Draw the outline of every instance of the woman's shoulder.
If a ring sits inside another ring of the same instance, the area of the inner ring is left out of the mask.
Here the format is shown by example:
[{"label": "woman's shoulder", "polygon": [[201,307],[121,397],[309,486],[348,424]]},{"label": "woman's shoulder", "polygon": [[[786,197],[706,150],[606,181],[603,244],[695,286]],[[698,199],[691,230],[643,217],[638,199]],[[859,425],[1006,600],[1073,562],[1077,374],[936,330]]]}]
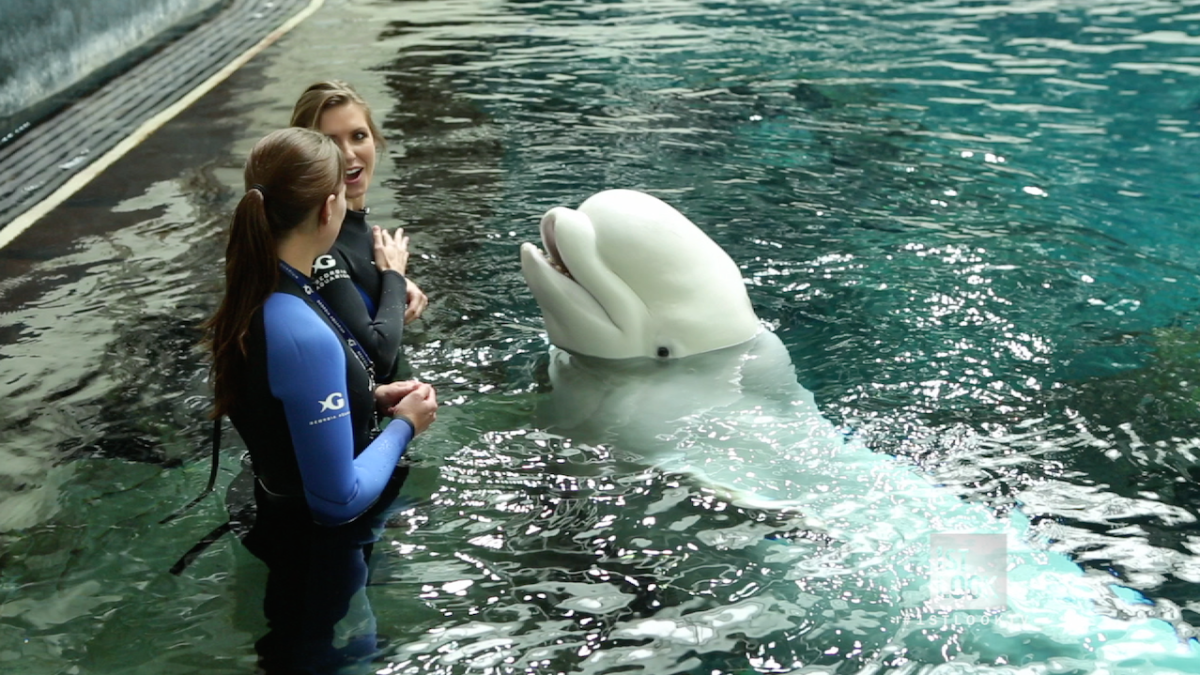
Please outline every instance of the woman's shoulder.
[{"label": "woman's shoulder", "polygon": [[300,345],[320,349],[335,349],[340,352],[340,342],[332,330],[303,298],[287,293],[276,292],[269,296],[263,308],[263,323],[269,344],[277,344],[283,341],[296,345]]}]

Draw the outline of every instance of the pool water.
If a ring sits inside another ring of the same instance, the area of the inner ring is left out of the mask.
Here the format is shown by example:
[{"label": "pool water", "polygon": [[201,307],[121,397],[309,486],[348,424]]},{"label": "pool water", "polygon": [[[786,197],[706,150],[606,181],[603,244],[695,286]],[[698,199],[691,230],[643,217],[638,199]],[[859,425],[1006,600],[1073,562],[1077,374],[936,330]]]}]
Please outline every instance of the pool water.
[{"label": "pool water", "polygon": [[[265,571],[231,536],[220,540],[178,578],[166,570],[226,514],[219,496],[163,526],[157,521],[196,494],[207,480],[206,379],[195,328],[217,301],[224,228],[239,191],[241,162],[255,138],[286,122],[292,99],[315,77],[349,78],[369,98],[389,139],[370,198],[374,222],[405,227],[419,256],[409,269],[432,303],[406,338],[409,370],[435,385],[444,404],[437,426],[414,446],[404,509],[389,522],[367,593],[382,647],[353,673],[516,672],[904,672],[982,657],[971,628],[921,615],[933,628],[894,638],[871,584],[803,572],[784,540],[808,536],[797,516],[739,506],[681,475],[660,472],[619,447],[581,444],[539,428],[537,412],[549,389],[542,318],[519,272],[517,245],[535,239],[541,213],[611,187],[639,188],[672,203],[715,239],[740,264],[758,314],[786,343],[799,376],[828,418],[878,452],[912,463],[945,488],[1003,513],[1018,507],[1087,570],[1143,592],[1185,637],[1200,620],[1196,469],[1200,462],[1200,291],[1195,262],[1200,192],[1192,163],[1200,147],[1200,2],[1060,2],[729,0],[327,2],[323,9],[4,251],[0,312],[0,670],[27,673],[241,673],[253,671]],[[1043,672],[1094,672],[1086,654],[1009,656]],[[237,474],[240,443],[226,426],[221,488]]]}]

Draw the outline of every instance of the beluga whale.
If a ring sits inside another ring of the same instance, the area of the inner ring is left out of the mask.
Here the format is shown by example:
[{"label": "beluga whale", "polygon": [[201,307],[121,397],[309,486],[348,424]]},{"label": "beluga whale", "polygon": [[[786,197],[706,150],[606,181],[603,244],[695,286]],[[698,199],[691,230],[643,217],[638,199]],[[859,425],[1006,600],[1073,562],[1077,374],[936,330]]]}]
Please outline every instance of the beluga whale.
[{"label": "beluga whale", "polygon": [[[1007,672],[1199,673],[1200,650],[1165,602],[1161,605],[1049,548],[1016,505],[1004,513],[973,502],[900,459],[873,450],[823,415],[810,391],[800,385],[787,347],[756,315],[738,265],[708,235],[672,206],[641,191],[618,189],[595,193],[577,208],[555,207],[540,222],[541,247],[525,242],[520,251],[522,273],[543,315],[549,343],[550,394],[539,410],[538,426],[583,444],[600,444],[653,468],[680,475],[747,508],[796,513],[826,541],[818,551],[805,544],[772,556],[795,560],[797,579],[820,567],[822,580],[845,578],[840,594],[875,612],[824,611],[817,620],[833,624],[827,633],[885,642],[880,650],[930,651],[930,627],[958,610],[981,617],[943,639],[963,650],[952,673],[991,672],[1021,663],[1038,667]],[[787,547],[788,543],[764,542],[763,547]]]},{"label": "beluga whale", "polygon": [[[726,253],[677,210],[651,195],[631,190],[610,190],[587,199],[578,210],[562,207],[549,210],[540,221],[545,253],[529,242],[521,246],[522,271],[543,313],[551,343],[569,352],[608,359],[651,358],[680,358],[745,343],[762,330],[742,281],[740,269]],[[706,298],[702,306],[692,299]]]}]

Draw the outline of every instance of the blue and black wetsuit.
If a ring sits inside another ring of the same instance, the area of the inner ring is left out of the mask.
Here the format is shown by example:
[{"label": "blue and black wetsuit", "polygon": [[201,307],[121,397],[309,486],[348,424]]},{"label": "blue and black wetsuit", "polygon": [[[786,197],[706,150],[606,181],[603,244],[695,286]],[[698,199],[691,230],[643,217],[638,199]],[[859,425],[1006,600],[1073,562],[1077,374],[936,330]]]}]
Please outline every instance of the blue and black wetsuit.
[{"label": "blue and black wetsuit", "polygon": [[335,627],[347,613],[355,593],[367,583],[369,556],[407,472],[396,464],[414,434],[413,426],[400,418],[378,432],[374,394],[367,371],[312,300],[288,276],[281,276],[277,289],[254,318],[247,343],[249,358],[230,417],[248,447],[254,474],[255,514],[234,515],[254,523],[242,541],[269,569],[263,608],[270,631],[256,642],[260,669],[267,675],[335,672],[339,665],[374,654],[377,642],[372,630],[358,636],[343,648],[335,648]]},{"label": "blue and black wetsuit", "polygon": [[366,220],[366,212],[348,210],[338,237],[330,253],[319,257],[314,264],[313,286],[329,304],[355,337],[364,347],[376,366],[377,379],[382,383],[390,382],[399,360],[406,305],[406,281],[400,273],[393,271],[379,272],[374,261],[374,239],[372,229]]},{"label": "blue and black wetsuit", "polygon": [[291,279],[281,275],[277,291],[271,295],[253,321],[247,343],[248,353],[247,372],[242,374],[239,394],[229,416],[247,446],[263,499],[257,500],[261,511],[264,499],[281,507],[310,511],[311,520],[325,526],[343,524],[360,516],[379,499],[414,431],[410,423],[397,421],[378,434],[376,405],[368,373],[318,308]]}]

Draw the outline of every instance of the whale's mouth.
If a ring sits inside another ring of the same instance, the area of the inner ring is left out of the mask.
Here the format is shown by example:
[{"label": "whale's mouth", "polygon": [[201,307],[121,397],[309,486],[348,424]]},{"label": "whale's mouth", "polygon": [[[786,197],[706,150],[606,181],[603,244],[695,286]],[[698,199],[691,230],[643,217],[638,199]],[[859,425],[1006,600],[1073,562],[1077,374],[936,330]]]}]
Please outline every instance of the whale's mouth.
[{"label": "whale's mouth", "polygon": [[544,248],[538,250],[553,269],[569,279],[576,281],[563,259],[557,245],[555,222],[554,217],[548,217],[543,219],[540,226],[542,241]]}]

